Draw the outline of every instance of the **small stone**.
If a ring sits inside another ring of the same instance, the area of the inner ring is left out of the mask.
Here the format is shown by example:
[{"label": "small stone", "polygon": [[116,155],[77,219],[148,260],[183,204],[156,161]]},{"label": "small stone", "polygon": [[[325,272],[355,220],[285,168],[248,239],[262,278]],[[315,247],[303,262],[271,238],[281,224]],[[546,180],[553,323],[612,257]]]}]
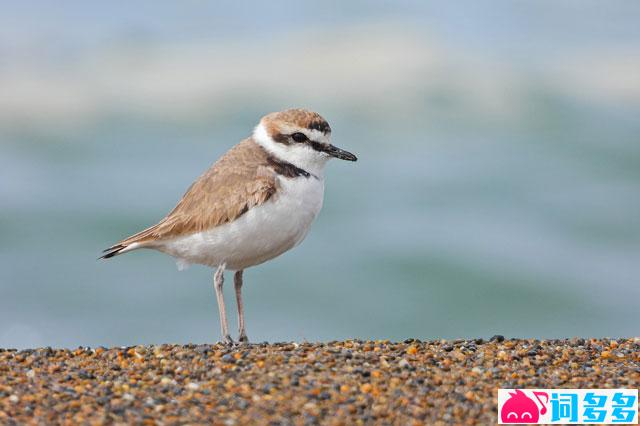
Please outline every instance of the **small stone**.
[{"label": "small stone", "polygon": [[410,366],[410,363],[405,359],[403,358],[399,361],[398,365],[402,368],[406,368]]},{"label": "small stone", "polygon": [[331,399],[331,395],[329,392],[323,391],[318,395],[318,399],[323,400],[327,400]]},{"label": "small stone", "polygon": [[187,384],[186,387],[188,390],[195,391],[199,389],[200,387],[199,383],[191,382]]},{"label": "small stone", "polygon": [[505,339],[503,335],[495,335],[489,340],[492,341],[503,342]]},{"label": "small stone", "polygon": [[176,383],[176,381],[175,380],[165,376],[166,377],[162,377],[160,381],[161,384],[166,386],[167,385],[175,385]]},{"label": "small stone", "polygon": [[315,416],[319,415],[320,411],[317,405],[313,402],[308,402],[303,405],[303,409],[313,416]]},{"label": "small stone", "polygon": [[372,385],[369,383],[365,383],[360,386],[360,391],[363,393],[370,393],[372,389]]},{"label": "small stone", "polygon": [[389,364],[386,358],[383,356],[384,357],[380,357],[380,366],[384,368],[389,368],[390,365]]}]

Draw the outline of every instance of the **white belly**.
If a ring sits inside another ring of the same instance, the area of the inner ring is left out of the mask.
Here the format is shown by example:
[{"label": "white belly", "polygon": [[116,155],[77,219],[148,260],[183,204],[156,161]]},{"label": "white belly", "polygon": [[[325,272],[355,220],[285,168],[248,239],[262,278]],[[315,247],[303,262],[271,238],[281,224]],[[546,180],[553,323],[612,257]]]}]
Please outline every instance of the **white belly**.
[{"label": "white belly", "polygon": [[192,263],[215,267],[225,262],[229,270],[239,270],[262,263],[279,255],[299,244],[307,234],[310,227],[320,210],[323,202],[324,184],[323,179],[312,177],[280,178],[280,187],[274,196],[262,205],[253,208],[234,221],[209,230],[168,241],[155,248],[176,258],[180,268]]}]

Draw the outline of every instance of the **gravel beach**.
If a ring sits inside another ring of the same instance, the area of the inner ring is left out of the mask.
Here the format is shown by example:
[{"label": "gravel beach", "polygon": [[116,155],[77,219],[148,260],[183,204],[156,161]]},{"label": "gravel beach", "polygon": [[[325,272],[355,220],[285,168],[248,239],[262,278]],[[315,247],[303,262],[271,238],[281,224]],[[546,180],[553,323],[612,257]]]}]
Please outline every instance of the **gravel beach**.
[{"label": "gravel beach", "polygon": [[488,340],[423,341],[409,340],[402,342],[349,340],[340,342],[252,344],[229,348],[222,345],[165,345],[118,348],[39,349],[18,351],[0,349],[0,424],[202,424],[239,425],[248,424],[293,425],[316,424],[341,425],[364,424],[496,424],[497,388],[615,388],[637,388],[640,384],[640,338],[622,339],[516,340],[495,336]]}]

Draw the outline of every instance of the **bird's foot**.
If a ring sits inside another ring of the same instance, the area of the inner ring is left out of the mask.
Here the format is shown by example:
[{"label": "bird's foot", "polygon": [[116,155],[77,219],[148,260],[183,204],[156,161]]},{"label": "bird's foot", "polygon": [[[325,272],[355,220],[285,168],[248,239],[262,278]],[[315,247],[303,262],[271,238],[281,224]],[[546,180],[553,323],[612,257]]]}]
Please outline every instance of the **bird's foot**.
[{"label": "bird's foot", "polygon": [[239,343],[244,344],[248,344],[249,342],[249,340],[246,334],[242,333],[239,337],[238,339]]},{"label": "bird's foot", "polygon": [[235,344],[235,343],[230,335],[228,335],[228,334],[224,336],[221,343],[226,346],[234,346]]}]

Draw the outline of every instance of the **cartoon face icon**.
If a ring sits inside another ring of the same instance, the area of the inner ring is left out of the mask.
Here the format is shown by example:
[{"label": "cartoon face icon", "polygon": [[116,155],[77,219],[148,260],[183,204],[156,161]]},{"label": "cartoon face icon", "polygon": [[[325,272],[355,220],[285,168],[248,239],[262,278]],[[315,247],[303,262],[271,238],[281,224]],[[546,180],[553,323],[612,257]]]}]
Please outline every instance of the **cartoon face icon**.
[{"label": "cartoon face icon", "polygon": [[538,422],[540,413],[544,414],[546,412],[546,408],[540,399],[539,396],[549,397],[544,392],[534,392],[536,397],[543,407],[541,413],[537,405],[532,399],[528,397],[520,390],[516,390],[515,392],[509,392],[510,398],[503,404],[500,415],[502,423],[534,423]]}]

